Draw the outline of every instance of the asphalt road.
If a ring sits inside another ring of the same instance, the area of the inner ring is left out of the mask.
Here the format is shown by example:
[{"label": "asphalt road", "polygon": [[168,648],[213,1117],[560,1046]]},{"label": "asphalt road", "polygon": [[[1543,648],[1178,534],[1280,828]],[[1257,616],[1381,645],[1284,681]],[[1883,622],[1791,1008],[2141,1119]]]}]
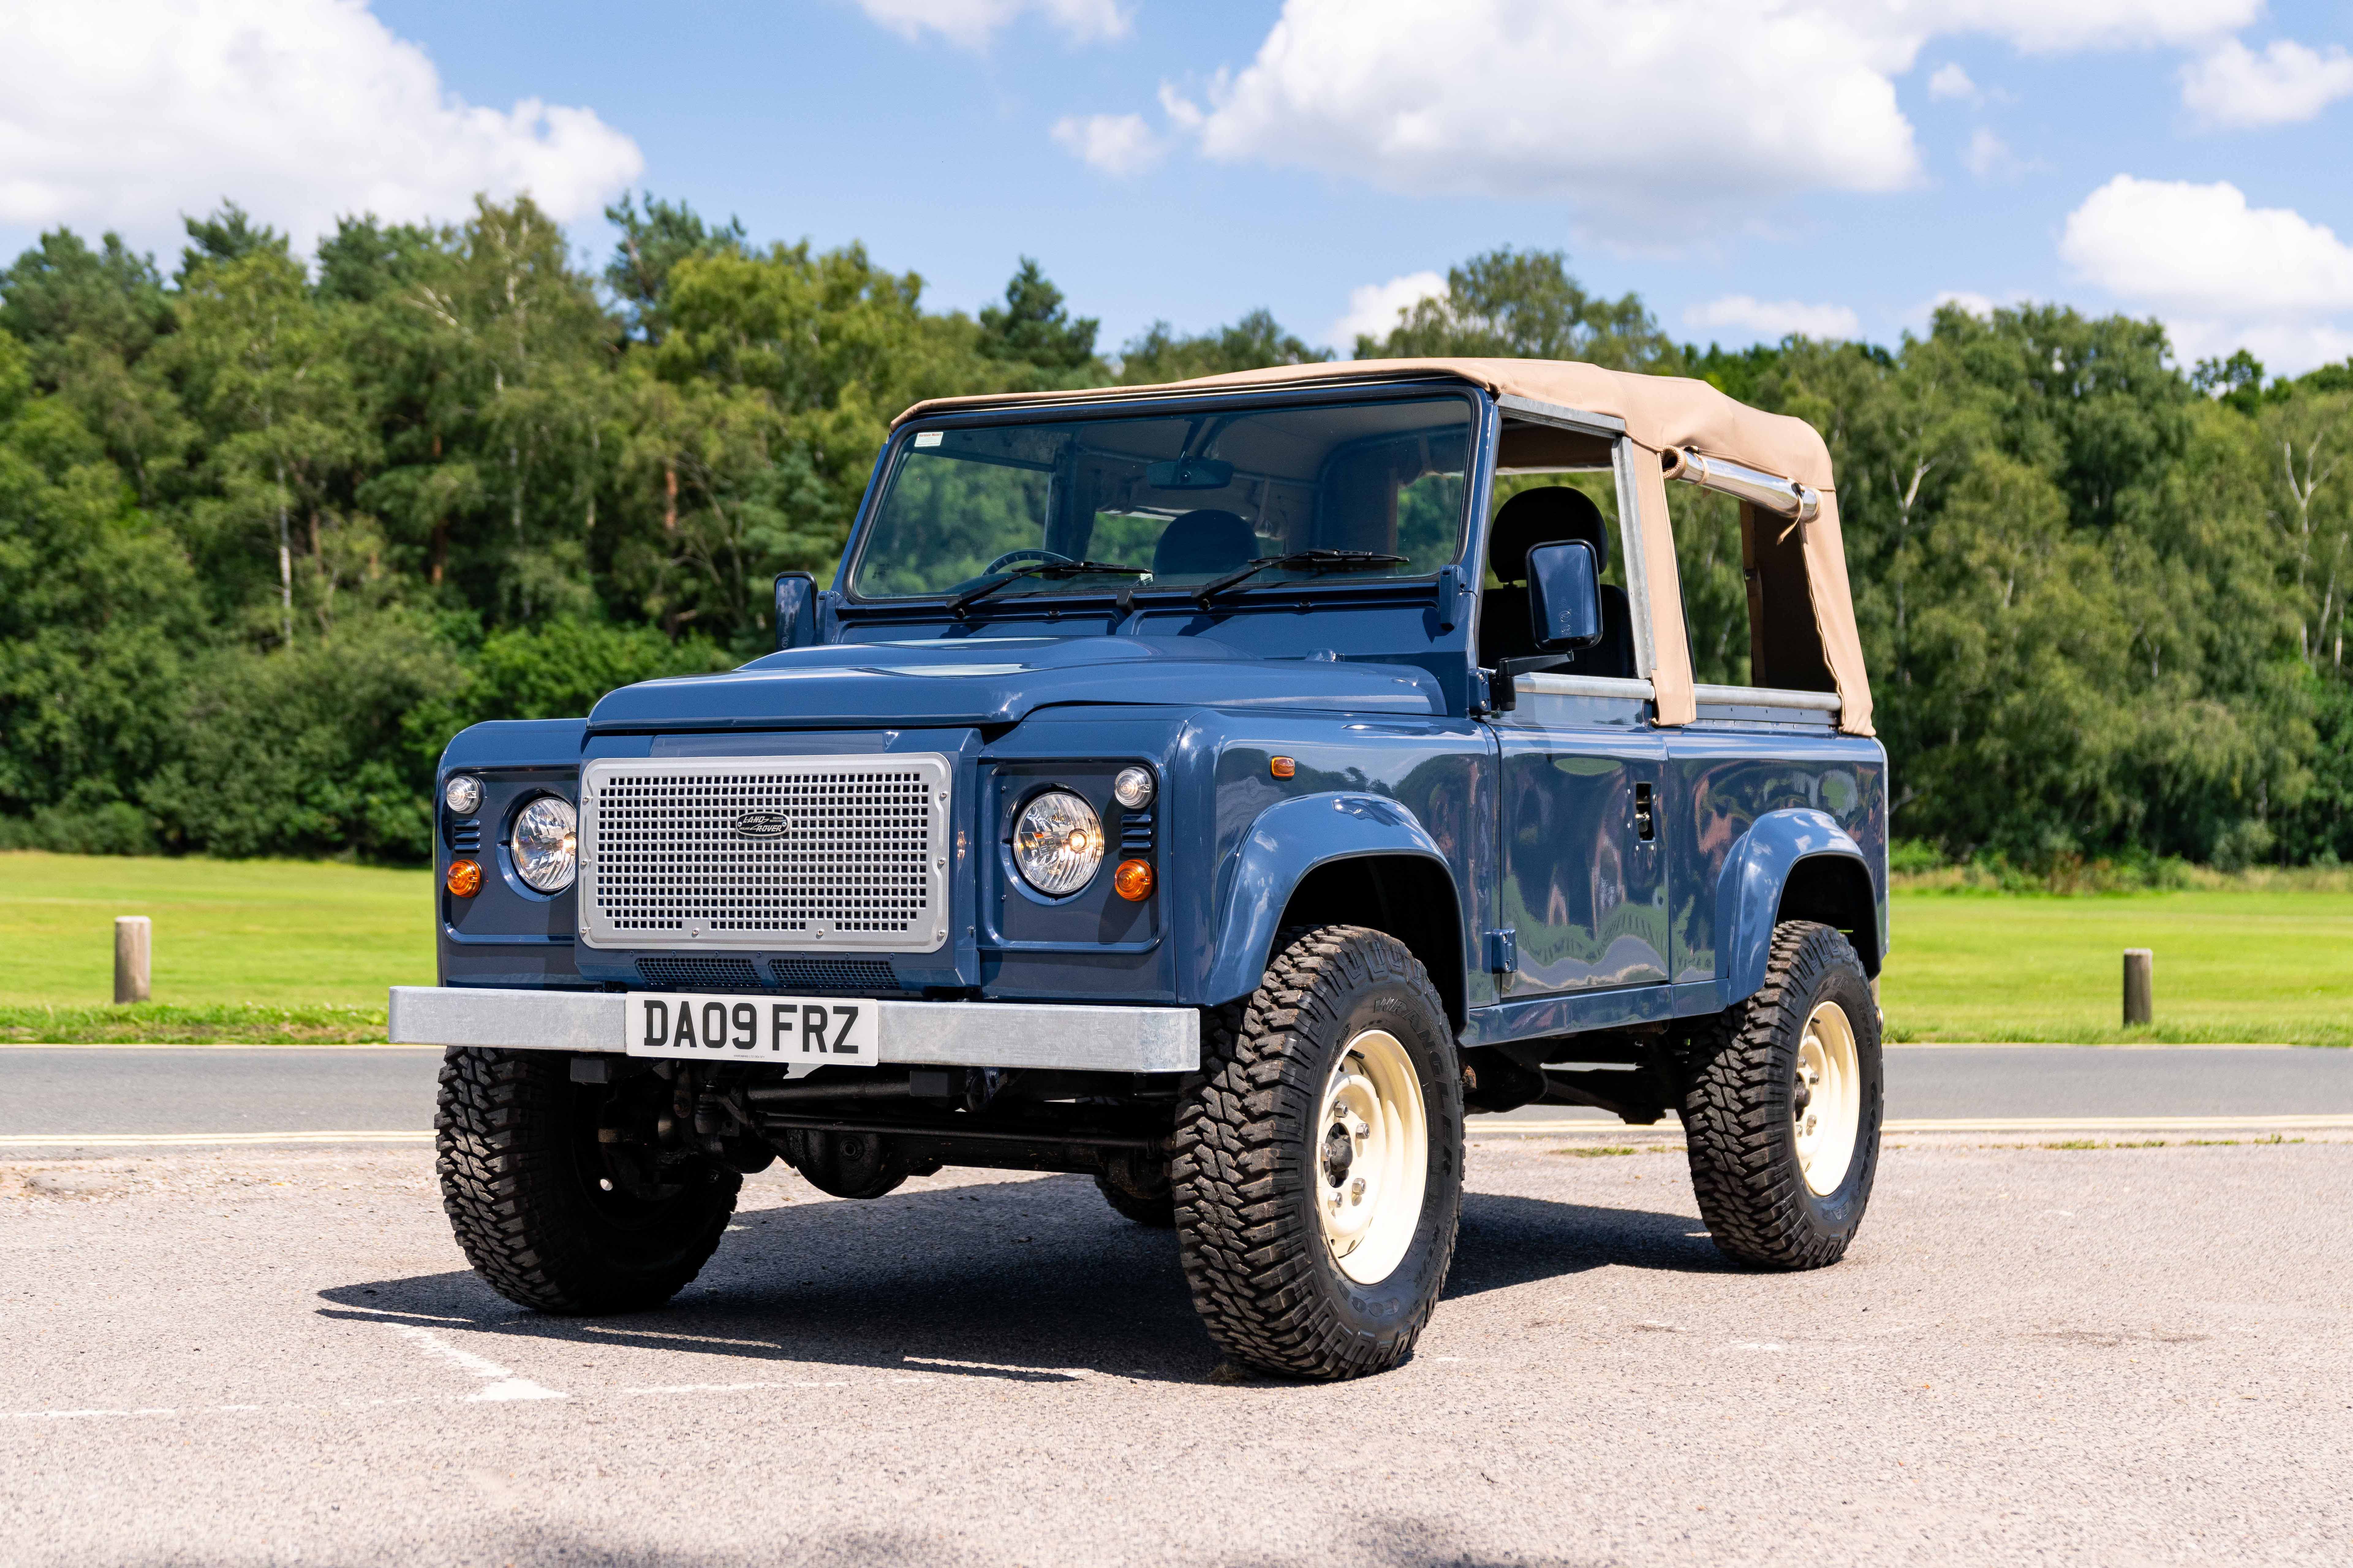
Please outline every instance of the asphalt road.
[{"label": "asphalt road", "polygon": [[1704,1238],[1675,1152],[1568,1159],[1544,1139],[1477,1142],[1452,1285],[1413,1362],[1387,1376],[1335,1386],[1277,1385],[1225,1370],[1192,1314],[1169,1237],[1117,1220],[1084,1180],[943,1173],[869,1205],[828,1200],[776,1170],[747,1184],[736,1228],[703,1276],[666,1310],[601,1320],[543,1319],[505,1304],[466,1270],[444,1224],[424,1149],[178,1152],[120,1159],[0,1161],[0,1565],[127,1564],[1627,1564],[2343,1563],[2353,1559],[2343,1464],[2353,1417],[2352,1143],[2042,1149],[1929,1136],[1888,1150],[1863,1234],[1841,1266],[1800,1276],[1734,1272]]},{"label": "asphalt road", "polygon": [[[0,1137],[96,1134],[182,1134],[337,1131],[420,1131],[430,1128],[439,1052],[421,1047],[0,1047]],[[1891,1048],[1887,1053],[1888,1115],[1895,1119],[2045,1117],[2262,1116],[2353,1113],[2353,1052],[2304,1048],[2253,1049],[1925,1047]],[[1508,1120],[1586,1120],[1614,1125],[1603,1112],[1534,1106]]]}]

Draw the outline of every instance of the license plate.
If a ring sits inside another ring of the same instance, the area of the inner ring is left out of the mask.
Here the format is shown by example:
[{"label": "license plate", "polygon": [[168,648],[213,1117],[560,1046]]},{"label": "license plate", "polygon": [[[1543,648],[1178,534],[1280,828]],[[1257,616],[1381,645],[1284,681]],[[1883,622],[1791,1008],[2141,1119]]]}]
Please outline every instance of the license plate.
[{"label": "license plate", "polygon": [[823,1067],[876,1067],[879,1063],[879,1004],[872,999],[821,998],[632,993],[627,997],[625,1050],[629,1056],[781,1065],[789,1078]]}]

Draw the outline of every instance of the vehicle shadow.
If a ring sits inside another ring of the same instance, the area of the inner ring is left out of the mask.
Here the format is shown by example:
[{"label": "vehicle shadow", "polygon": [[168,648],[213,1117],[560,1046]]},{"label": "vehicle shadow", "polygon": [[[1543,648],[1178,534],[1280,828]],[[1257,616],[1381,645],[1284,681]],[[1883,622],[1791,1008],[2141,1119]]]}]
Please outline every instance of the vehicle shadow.
[{"label": "vehicle shadow", "polygon": [[[773,1201],[784,1194],[766,1183],[747,1189],[735,1226],[700,1278],[663,1310],[589,1319],[546,1316],[506,1302],[469,1269],[362,1282],[322,1290],[322,1313],[578,1344],[617,1345],[726,1359],[712,1378],[755,1376],[740,1364],[765,1361],[1040,1382],[1070,1381],[1096,1372],[1149,1381],[1200,1382],[1219,1362],[1191,1306],[1172,1233],[1138,1226],[1113,1214],[1085,1177],[906,1189],[873,1202]],[[1712,1271],[1722,1264],[1690,1216],[1600,1208],[1513,1195],[1469,1194],[1448,1297],[1458,1298],[1611,1265]]]}]

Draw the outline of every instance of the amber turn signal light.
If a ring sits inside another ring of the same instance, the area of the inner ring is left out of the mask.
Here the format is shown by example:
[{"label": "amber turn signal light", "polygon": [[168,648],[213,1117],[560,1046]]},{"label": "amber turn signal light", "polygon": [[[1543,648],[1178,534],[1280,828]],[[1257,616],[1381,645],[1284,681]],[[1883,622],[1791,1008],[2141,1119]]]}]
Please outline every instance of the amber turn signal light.
[{"label": "amber turn signal light", "polygon": [[1113,889],[1123,898],[1132,901],[1141,901],[1150,896],[1155,885],[1154,872],[1149,863],[1141,859],[1130,859],[1123,862],[1116,868],[1113,878]]},{"label": "amber turn signal light", "polygon": [[1294,776],[1296,769],[1295,760],[1286,756],[1275,756],[1271,759],[1270,772],[1272,777],[1280,779],[1288,779]]},{"label": "amber turn signal light", "polygon": [[445,880],[445,887],[450,895],[459,898],[470,898],[479,892],[482,879],[481,869],[478,862],[470,859],[458,859],[449,865]]}]

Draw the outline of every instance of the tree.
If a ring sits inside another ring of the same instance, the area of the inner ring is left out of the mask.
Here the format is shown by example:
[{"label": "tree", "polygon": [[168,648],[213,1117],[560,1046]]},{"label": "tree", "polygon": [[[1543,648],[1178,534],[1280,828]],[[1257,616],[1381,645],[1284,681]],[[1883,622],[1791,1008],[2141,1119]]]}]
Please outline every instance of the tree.
[{"label": "tree", "polygon": [[317,293],[322,300],[367,305],[425,281],[455,245],[454,232],[427,225],[384,224],[373,214],[338,217],[336,234],[321,238],[318,249]]},{"label": "tree", "polygon": [[678,264],[690,258],[742,253],[747,236],[740,219],[732,216],[725,226],[711,226],[684,202],[670,203],[645,194],[642,212],[635,196],[625,193],[620,203],[606,207],[604,216],[622,231],[603,278],[619,302],[635,335],[647,342],[658,342],[668,327],[664,303],[670,276]]},{"label": "tree", "polygon": [[78,341],[134,364],[159,336],[171,330],[173,311],[153,258],[131,253],[118,235],[109,232],[95,253],[69,230],[43,233],[37,247],[23,253],[0,276],[0,327],[32,352],[31,367],[36,382],[53,387],[69,343]]},{"label": "tree", "polygon": [[1679,353],[1633,292],[1611,301],[1590,295],[1567,273],[1566,254],[1558,251],[1516,251],[1506,246],[1450,269],[1446,292],[1404,310],[1397,325],[1382,337],[1358,336],[1355,357],[1517,357],[1581,361],[1616,369],[1664,372],[1679,365]]},{"label": "tree", "polygon": [[206,489],[191,519],[231,583],[244,574],[237,563],[249,558],[244,544],[256,522],[273,526],[276,548],[279,642],[290,647],[295,636],[294,522],[299,516],[307,521],[311,556],[318,558],[333,481],[370,444],[355,416],[348,362],[332,324],[316,309],[302,267],[276,246],[256,246],[237,258],[210,260],[186,272],[179,299],[185,329],[172,342],[171,358],[186,405],[207,437]]},{"label": "tree", "polygon": [[1194,336],[1177,337],[1166,321],[1155,321],[1148,330],[1123,348],[1117,379],[1124,384],[1148,384],[1278,365],[1325,362],[1334,358],[1329,348],[1313,348],[1281,327],[1270,310],[1261,308],[1247,313],[1233,324]]},{"label": "tree", "polygon": [[1061,291],[1047,279],[1036,259],[1025,256],[1006,289],[1004,305],[986,307],[979,314],[980,336],[976,350],[987,359],[1023,363],[1050,373],[1088,370],[1094,368],[1093,347],[1099,323],[1095,318],[1071,318]]},{"label": "tree", "polygon": [[268,226],[256,226],[242,207],[225,198],[221,206],[204,218],[184,217],[183,222],[193,243],[185,248],[175,283],[185,290],[195,274],[206,266],[232,263],[259,253],[271,253],[282,258],[291,257],[288,238]]}]

